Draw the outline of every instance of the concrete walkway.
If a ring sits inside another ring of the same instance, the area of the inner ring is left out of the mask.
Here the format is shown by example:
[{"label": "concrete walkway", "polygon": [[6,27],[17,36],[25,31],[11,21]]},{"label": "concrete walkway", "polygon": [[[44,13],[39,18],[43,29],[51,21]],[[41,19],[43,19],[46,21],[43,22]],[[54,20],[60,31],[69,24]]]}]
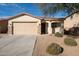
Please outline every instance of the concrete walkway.
[{"label": "concrete walkway", "polygon": [[21,35],[17,36],[15,35],[1,35],[0,38],[0,56],[31,56],[33,52],[34,45],[36,40],[36,36],[29,36]]}]

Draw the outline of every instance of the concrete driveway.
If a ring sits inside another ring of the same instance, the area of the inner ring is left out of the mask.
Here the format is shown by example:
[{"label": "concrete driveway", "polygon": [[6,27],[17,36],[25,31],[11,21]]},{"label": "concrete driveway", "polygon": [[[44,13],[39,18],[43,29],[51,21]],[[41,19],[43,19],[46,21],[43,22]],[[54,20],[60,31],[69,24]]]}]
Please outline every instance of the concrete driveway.
[{"label": "concrete driveway", "polygon": [[36,36],[31,36],[19,35],[20,36],[16,35],[1,35],[0,38],[0,56],[31,56],[33,52],[34,45],[36,40]]}]

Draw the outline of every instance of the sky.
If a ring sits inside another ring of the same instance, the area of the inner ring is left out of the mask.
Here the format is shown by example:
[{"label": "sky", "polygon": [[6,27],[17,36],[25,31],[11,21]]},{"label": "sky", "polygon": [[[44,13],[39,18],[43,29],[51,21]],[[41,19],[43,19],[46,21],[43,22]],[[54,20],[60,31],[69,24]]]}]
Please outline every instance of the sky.
[{"label": "sky", "polygon": [[[35,4],[31,3],[12,3],[14,4],[10,3],[0,3],[0,18],[12,16],[14,16],[20,13],[24,13],[23,12],[31,14],[35,16],[44,16],[41,11],[39,7]],[[54,17],[59,18],[64,17],[66,15],[62,12],[57,13]]]}]

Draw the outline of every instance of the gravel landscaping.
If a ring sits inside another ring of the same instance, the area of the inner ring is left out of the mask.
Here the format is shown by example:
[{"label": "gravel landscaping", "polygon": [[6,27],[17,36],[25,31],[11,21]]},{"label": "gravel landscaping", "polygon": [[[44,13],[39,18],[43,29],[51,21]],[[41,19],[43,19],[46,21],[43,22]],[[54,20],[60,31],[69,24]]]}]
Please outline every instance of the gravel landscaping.
[{"label": "gravel landscaping", "polygon": [[35,48],[33,54],[35,56],[52,56],[52,55],[47,53],[46,50],[47,47],[52,43],[56,43],[60,45],[60,46],[64,48],[64,49],[63,53],[62,53],[57,56],[79,56],[79,38],[74,39],[77,41],[78,45],[76,46],[69,46],[64,43],[64,38],[66,38],[66,36],[62,37],[57,37],[53,35],[41,35],[43,36],[38,36],[37,38],[37,42],[35,46]]}]

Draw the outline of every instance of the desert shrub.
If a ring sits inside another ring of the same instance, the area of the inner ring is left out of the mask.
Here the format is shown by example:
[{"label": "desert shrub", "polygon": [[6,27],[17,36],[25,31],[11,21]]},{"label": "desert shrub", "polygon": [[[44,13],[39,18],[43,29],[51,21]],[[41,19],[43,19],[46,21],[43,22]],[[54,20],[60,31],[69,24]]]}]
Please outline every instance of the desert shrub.
[{"label": "desert shrub", "polygon": [[48,46],[46,51],[48,51],[46,52],[52,55],[57,55],[63,52],[63,48],[57,44],[56,43],[52,43],[52,44]]},{"label": "desert shrub", "polygon": [[56,37],[63,37],[63,35],[61,33],[57,32],[55,34]]},{"label": "desert shrub", "polygon": [[77,46],[77,44],[76,40],[73,39],[75,38],[69,37],[68,37],[64,39],[64,43],[67,45],[72,46]]}]

